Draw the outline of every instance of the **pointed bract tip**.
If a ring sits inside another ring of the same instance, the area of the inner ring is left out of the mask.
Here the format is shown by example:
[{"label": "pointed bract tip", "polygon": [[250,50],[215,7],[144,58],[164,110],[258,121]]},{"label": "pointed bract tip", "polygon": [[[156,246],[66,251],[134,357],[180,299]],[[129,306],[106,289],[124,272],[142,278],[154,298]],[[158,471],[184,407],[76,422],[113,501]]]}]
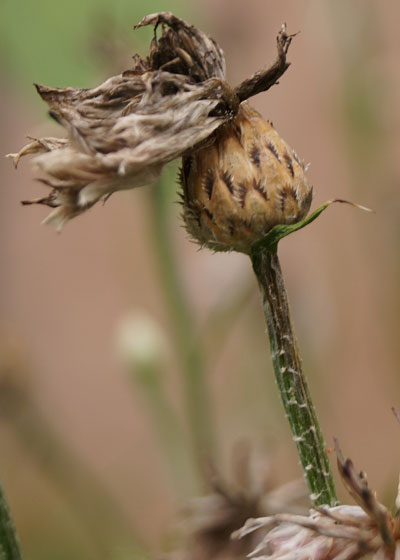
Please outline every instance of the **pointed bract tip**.
[{"label": "pointed bract tip", "polygon": [[329,200],[326,204],[339,203],[347,204],[354,207],[367,212],[371,213],[375,213],[375,210],[374,210],[370,208],[348,200],[342,199],[336,198],[338,199],[333,199]]}]

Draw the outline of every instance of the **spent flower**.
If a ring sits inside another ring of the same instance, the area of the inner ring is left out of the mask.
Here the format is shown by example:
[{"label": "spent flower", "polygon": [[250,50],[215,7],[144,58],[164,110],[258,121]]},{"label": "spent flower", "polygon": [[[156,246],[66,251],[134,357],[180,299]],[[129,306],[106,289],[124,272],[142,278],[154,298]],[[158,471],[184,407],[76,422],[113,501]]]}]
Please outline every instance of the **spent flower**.
[{"label": "spent flower", "polygon": [[203,560],[210,559],[227,560],[242,559],[251,551],[259,540],[257,535],[252,534],[239,541],[230,538],[231,533],[242,525],[249,516],[273,514],[284,511],[290,511],[294,513],[305,512],[307,490],[303,480],[295,480],[281,486],[276,486],[272,462],[269,456],[256,456],[254,449],[244,440],[235,445],[232,460],[232,477],[228,482],[211,464],[208,469],[209,493],[190,502],[186,512],[186,545],[181,554],[173,558],[184,560]]},{"label": "spent flower", "polygon": [[[271,124],[263,119],[246,101],[250,97],[273,86],[289,66],[286,56],[292,38],[283,25],[277,37],[278,57],[272,66],[256,73],[236,87],[231,87],[225,80],[225,59],[222,51],[216,42],[204,33],[168,12],[147,15],[135,28],[153,24],[155,32],[146,59],[135,54],[133,67],[119,75],[110,78],[95,89],[55,88],[36,85],[37,91],[50,108],[50,115],[67,130],[67,138],[34,138],[17,153],[9,154],[16,167],[22,155],[35,154],[35,167],[46,176],[39,180],[51,189],[49,195],[22,202],[47,205],[53,209],[44,221],[61,229],[65,223],[116,191],[129,189],[155,182],[167,162],[182,156],[183,214],[189,233],[200,243],[217,250],[236,250],[248,252],[250,244],[261,238],[276,224],[291,224],[305,217],[311,204],[312,190],[305,177],[303,163],[279,135]],[[163,30],[157,37],[158,26]]]},{"label": "spent flower", "polygon": [[242,528],[232,536],[242,538],[256,530],[262,528],[268,532],[250,556],[258,559],[281,560],[354,560],[368,557],[373,560],[398,560],[400,556],[400,485],[396,501],[396,506],[394,514],[378,501],[375,493],[369,488],[366,475],[362,472],[358,473],[350,459],[345,459],[336,445],[338,470],[345,486],[357,505],[341,505],[333,507],[322,507],[311,509],[309,516],[295,515],[287,513],[248,520]]}]

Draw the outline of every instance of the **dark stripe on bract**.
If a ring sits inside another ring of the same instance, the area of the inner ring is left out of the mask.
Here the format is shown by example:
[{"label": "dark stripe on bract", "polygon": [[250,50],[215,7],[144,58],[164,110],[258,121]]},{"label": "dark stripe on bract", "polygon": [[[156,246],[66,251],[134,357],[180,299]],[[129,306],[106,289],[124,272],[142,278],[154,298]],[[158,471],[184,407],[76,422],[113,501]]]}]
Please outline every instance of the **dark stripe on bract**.
[{"label": "dark stripe on bract", "polygon": [[183,157],[182,173],[181,177],[182,181],[182,183],[187,180],[188,177],[191,170],[192,164],[192,158],[190,157],[185,157],[184,159]]},{"label": "dark stripe on bract", "polygon": [[280,194],[281,202],[280,200],[281,211],[284,212],[287,195],[287,192],[284,188],[280,190]]},{"label": "dark stripe on bract", "polygon": [[298,202],[298,198],[296,188],[292,186],[287,186],[286,189],[288,196],[292,197],[296,202]]},{"label": "dark stripe on bract", "polygon": [[277,149],[273,143],[272,142],[268,142],[267,145],[268,148],[273,154],[278,161],[280,164],[281,162]]},{"label": "dark stripe on bract", "polygon": [[231,218],[229,221],[228,219],[228,228],[230,236],[233,237],[235,233],[236,230],[235,223]]},{"label": "dark stripe on bract", "polygon": [[281,211],[283,212],[285,208],[286,201],[288,197],[292,198],[297,204],[299,203],[296,189],[290,185],[286,185],[288,186],[285,186],[280,189],[281,207]]},{"label": "dark stripe on bract", "polygon": [[261,161],[260,156],[260,152],[259,148],[255,145],[254,145],[251,150],[250,155],[251,159],[255,166],[259,168],[260,166]]},{"label": "dark stripe on bract", "polygon": [[200,208],[196,205],[192,203],[188,203],[185,209],[185,211],[189,218],[196,222],[197,226],[201,229],[201,212]]},{"label": "dark stripe on bract", "polygon": [[265,200],[268,200],[268,194],[264,187],[261,185],[261,181],[257,181],[255,178],[253,181],[253,188],[262,195]]},{"label": "dark stripe on bract", "polygon": [[211,169],[207,169],[206,176],[204,180],[203,187],[209,199],[210,200],[212,196],[214,184],[214,177],[213,173]]},{"label": "dark stripe on bract", "polygon": [[214,222],[214,217],[212,213],[207,207],[203,206],[203,210],[207,217],[213,222]]},{"label": "dark stripe on bract", "polygon": [[222,175],[222,179],[226,185],[231,194],[235,193],[234,192],[233,183],[231,175],[226,171],[224,171]]},{"label": "dark stripe on bract", "polygon": [[294,171],[292,159],[291,159],[290,155],[286,152],[284,155],[284,158],[290,173],[293,178],[294,176]]},{"label": "dark stripe on bract", "polygon": [[243,208],[245,203],[246,193],[247,195],[247,189],[245,184],[244,183],[240,183],[237,187],[237,198],[239,199],[241,207]]}]

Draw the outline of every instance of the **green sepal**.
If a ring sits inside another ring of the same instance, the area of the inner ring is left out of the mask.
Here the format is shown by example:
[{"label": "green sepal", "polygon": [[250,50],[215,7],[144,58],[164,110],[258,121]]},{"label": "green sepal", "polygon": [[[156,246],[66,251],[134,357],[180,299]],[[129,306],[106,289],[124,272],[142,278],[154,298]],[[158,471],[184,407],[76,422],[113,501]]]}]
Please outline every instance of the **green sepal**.
[{"label": "green sepal", "polygon": [[333,203],[345,203],[366,211],[371,212],[373,210],[355,203],[340,199],[333,199],[326,202],[305,218],[297,223],[286,225],[280,224],[275,226],[268,232],[266,236],[254,243],[251,247],[250,254],[254,255],[261,250],[266,250],[273,253],[277,252],[277,247],[280,240],[289,235],[303,228],[312,222],[329,206]]}]

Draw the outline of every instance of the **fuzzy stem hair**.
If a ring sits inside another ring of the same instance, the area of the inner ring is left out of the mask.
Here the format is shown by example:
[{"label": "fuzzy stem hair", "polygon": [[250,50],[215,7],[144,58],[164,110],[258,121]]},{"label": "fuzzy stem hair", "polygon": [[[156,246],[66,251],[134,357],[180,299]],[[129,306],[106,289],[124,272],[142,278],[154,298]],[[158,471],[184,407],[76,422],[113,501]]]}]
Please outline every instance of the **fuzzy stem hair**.
[{"label": "fuzzy stem hair", "polygon": [[273,366],[281,398],[293,435],[306,481],[308,485],[312,504],[316,506],[325,505],[332,506],[338,503],[333,480],[323,438],[302,366],[300,355],[291,317],[288,299],[281,268],[276,250],[269,250],[260,246],[251,256],[253,266],[263,298],[263,304],[268,330]]}]

